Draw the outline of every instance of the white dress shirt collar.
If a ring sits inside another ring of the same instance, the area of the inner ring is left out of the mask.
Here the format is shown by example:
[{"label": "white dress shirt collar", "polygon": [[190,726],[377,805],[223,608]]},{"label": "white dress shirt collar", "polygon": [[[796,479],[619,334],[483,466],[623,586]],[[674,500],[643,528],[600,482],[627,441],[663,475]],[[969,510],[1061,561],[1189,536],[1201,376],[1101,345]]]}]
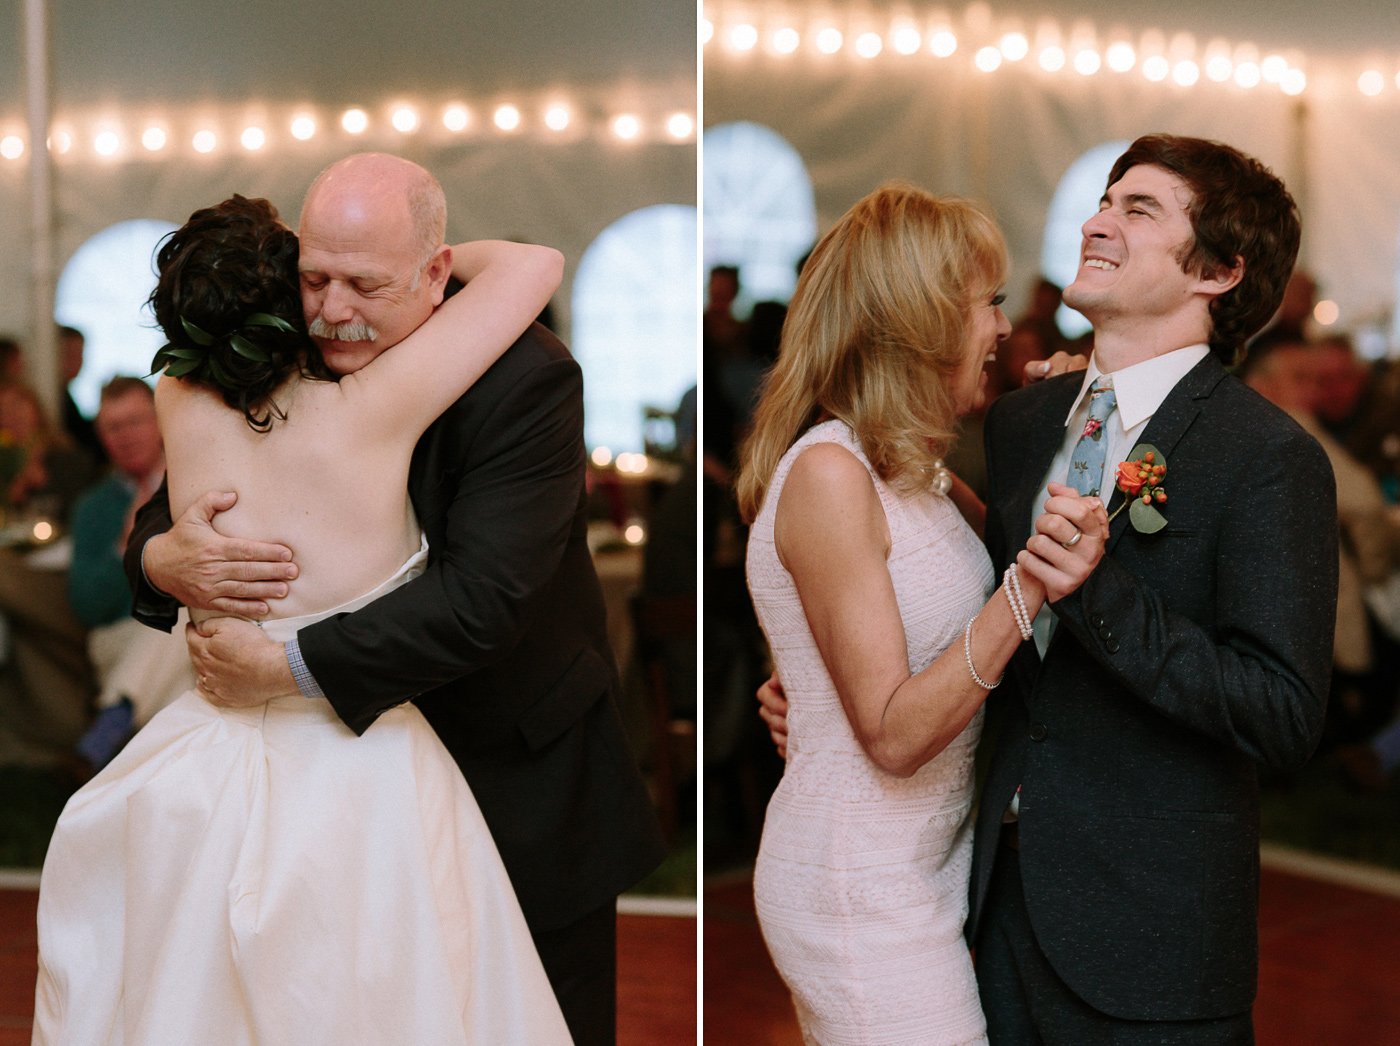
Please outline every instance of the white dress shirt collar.
[{"label": "white dress shirt collar", "polygon": [[[1175,385],[1209,353],[1209,346],[1203,342],[1153,357],[1107,375],[1115,392],[1117,409],[1123,430],[1129,430],[1152,416]],[[1080,391],[1070,408],[1064,423],[1068,426],[1093,382],[1104,374],[1098,367],[1096,357],[1091,357]]]}]

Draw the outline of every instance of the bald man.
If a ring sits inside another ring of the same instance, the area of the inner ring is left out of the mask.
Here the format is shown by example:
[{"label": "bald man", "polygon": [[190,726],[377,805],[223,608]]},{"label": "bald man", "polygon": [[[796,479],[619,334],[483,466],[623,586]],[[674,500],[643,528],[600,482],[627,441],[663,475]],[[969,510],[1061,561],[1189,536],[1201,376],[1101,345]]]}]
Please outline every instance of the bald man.
[{"label": "bald man", "polygon": [[[460,765],[494,836],[576,1045],[615,1042],[615,897],[656,866],[665,851],[645,787],[630,756],[614,697],[616,673],[608,643],[602,595],[586,543],[581,371],[559,340],[535,324],[421,437],[412,458],[408,491],[431,550],[425,575],[361,610],[307,627],[286,644],[267,642],[255,628],[222,630],[216,641],[190,636],[195,665],[219,663],[219,675],[238,680],[214,698],[244,706],[296,691],[328,699],[346,725],[360,735],[387,709],[413,699]],[[352,374],[415,330],[444,299],[447,267],[435,263],[445,248],[446,204],[438,181],[416,164],[378,153],[350,157],[325,170],[308,191],[300,223],[300,283],[308,330],[332,372]],[[173,524],[163,490],[138,517],[126,561],[138,619],[169,631],[179,604],[258,619],[295,583],[294,551],[278,545],[222,538],[214,528],[215,515],[233,504],[237,493],[211,491]]]}]

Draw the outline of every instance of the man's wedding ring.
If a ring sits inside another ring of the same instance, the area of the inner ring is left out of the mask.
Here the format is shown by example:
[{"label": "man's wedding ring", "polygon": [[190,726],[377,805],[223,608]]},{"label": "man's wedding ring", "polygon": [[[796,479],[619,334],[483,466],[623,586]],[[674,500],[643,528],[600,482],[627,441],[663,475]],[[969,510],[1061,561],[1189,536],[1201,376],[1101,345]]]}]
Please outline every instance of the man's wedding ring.
[{"label": "man's wedding ring", "polygon": [[1066,542],[1062,542],[1063,547],[1067,549],[1072,548],[1079,543],[1083,535],[1083,532],[1077,530],[1073,538]]}]

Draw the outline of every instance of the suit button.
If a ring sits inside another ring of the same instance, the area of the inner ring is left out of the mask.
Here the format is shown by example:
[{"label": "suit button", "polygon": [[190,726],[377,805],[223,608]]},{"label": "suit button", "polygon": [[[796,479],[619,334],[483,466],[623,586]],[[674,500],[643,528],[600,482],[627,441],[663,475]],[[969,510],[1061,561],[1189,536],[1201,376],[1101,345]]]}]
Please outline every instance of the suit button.
[{"label": "suit button", "polygon": [[1042,723],[1036,722],[1030,725],[1029,735],[1032,740],[1036,742],[1044,741],[1048,733],[1046,726]]},{"label": "suit button", "polygon": [[1119,644],[1117,640],[1109,638],[1105,644],[1106,648],[1110,654],[1116,654],[1119,650]]},{"label": "suit button", "polygon": [[1091,620],[1092,627],[1101,628],[1104,626],[1105,622],[1101,615],[1094,615]]},{"label": "suit button", "polygon": [[1110,628],[1106,626],[1104,626],[1099,629],[1101,637],[1105,640],[1112,639],[1112,632]]}]

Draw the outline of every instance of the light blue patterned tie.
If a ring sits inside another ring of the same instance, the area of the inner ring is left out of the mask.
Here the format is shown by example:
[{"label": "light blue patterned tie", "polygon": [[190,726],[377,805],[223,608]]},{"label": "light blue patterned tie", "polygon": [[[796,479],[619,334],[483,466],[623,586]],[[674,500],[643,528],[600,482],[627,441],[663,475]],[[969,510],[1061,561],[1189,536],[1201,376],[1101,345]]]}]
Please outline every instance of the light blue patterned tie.
[{"label": "light blue patterned tie", "polygon": [[1102,376],[1091,385],[1089,414],[1083,431],[1072,455],[1067,484],[1073,487],[1082,495],[1097,496],[1102,484],[1107,444],[1107,434],[1104,427],[1109,417],[1116,408],[1116,393]]}]

